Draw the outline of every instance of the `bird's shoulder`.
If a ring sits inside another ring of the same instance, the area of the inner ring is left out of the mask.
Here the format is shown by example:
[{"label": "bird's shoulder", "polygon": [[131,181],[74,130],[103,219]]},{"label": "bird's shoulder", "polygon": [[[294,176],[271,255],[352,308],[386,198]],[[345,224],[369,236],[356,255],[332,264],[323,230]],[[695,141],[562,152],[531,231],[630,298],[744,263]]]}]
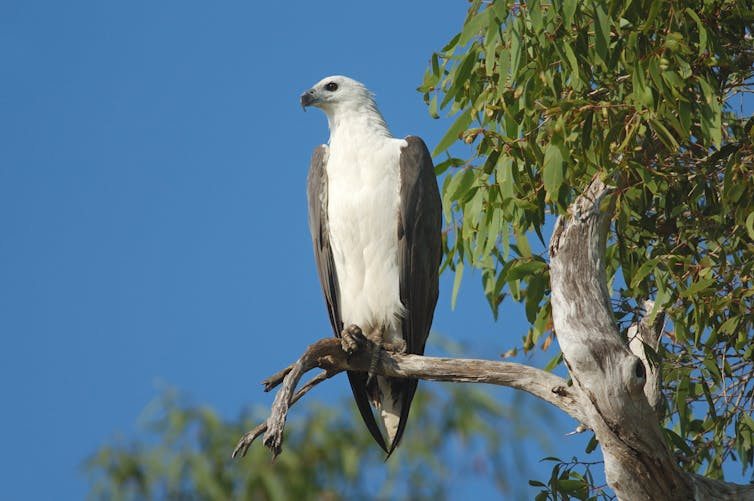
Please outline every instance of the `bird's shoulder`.
[{"label": "bird's shoulder", "polygon": [[321,144],[316,147],[312,153],[312,160],[316,158],[318,159],[322,158],[327,159],[327,155],[330,151],[330,147],[325,144]]},{"label": "bird's shoulder", "polygon": [[313,166],[317,163],[326,163],[329,153],[329,146],[326,144],[321,144],[313,149],[310,165]]},{"label": "bird's shoulder", "polygon": [[424,141],[418,136],[411,135],[404,138],[405,145],[401,148],[401,153],[400,160],[402,170],[409,170],[418,172],[423,171],[433,171],[434,169],[430,153]]},{"label": "bird's shoulder", "polygon": [[411,149],[424,150],[428,150],[426,144],[421,137],[414,135],[407,135],[403,140],[405,143],[405,148]]}]

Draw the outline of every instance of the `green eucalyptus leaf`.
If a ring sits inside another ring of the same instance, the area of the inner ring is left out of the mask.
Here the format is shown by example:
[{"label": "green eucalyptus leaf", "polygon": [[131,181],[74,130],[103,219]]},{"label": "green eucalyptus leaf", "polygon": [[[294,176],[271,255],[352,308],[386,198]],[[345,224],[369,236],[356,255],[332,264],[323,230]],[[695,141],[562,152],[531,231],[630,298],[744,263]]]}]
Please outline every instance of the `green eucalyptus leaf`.
[{"label": "green eucalyptus leaf", "polygon": [[550,142],[545,151],[543,170],[543,180],[545,189],[550,195],[553,200],[557,200],[558,192],[564,180],[564,164],[562,154],[560,148],[556,145]]},{"label": "green eucalyptus leaf", "polygon": [[748,235],[751,240],[754,240],[754,212],[752,212],[747,216],[745,224],[746,230]]},{"label": "green eucalyptus leaf", "polygon": [[456,266],[455,270],[453,286],[451,296],[451,309],[455,309],[456,302],[460,288],[461,281],[462,281],[464,270],[464,264],[461,260]]},{"label": "green eucalyptus leaf", "polygon": [[468,108],[461,113],[460,113],[453,124],[436,146],[433,152],[433,156],[437,156],[445,151],[456,141],[460,138],[462,132],[466,130],[472,122],[473,116],[471,108]]}]

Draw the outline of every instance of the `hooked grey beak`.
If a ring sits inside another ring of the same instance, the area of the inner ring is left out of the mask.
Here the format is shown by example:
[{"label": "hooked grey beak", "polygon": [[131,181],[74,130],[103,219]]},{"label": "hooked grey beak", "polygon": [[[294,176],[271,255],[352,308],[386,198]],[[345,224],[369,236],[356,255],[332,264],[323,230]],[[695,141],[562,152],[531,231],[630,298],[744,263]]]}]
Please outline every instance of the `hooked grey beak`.
[{"label": "hooked grey beak", "polygon": [[305,112],[306,107],[312,105],[317,101],[314,94],[314,90],[310,89],[301,95],[300,99],[301,105]]}]

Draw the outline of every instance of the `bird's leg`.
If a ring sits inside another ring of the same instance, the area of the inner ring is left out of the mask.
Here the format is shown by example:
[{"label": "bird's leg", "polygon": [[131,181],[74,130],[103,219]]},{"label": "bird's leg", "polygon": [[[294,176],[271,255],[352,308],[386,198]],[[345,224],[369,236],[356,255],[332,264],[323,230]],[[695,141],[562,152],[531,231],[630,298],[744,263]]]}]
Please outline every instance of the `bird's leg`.
[{"label": "bird's leg", "polygon": [[370,364],[368,372],[368,377],[366,383],[366,385],[368,388],[372,380],[377,367],[377,364],[379,360],[380,349],[379,345],[374,344],[371,355]]},{"label": "bird's leg", "polygon": [[366,385],[369,386],[374,376],[380,356],[380,350],[383,348],[384,328],[375,328],[367,338],[373,343],[371,347],[372,349]]}]

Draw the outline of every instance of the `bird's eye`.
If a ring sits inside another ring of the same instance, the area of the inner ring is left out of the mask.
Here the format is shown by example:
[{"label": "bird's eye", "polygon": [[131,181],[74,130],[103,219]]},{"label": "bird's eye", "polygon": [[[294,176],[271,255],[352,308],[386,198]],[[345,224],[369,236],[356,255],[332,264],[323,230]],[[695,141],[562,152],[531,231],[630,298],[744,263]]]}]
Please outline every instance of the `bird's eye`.
[{"label": "bird's eye", "polygon": [[325,89],[328,91],[333,92],[337,90],[339,88],[338,87],[337,83],[333,82],[330,82],[325,85]]}]

